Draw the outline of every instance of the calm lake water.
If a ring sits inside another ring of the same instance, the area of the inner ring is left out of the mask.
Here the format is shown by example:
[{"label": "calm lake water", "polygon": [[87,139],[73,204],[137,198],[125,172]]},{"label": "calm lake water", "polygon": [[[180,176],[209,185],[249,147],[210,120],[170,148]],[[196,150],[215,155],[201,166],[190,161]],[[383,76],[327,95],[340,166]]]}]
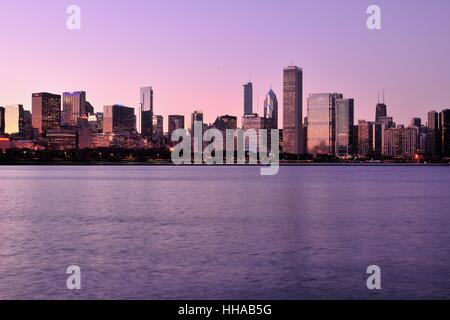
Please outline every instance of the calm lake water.
[{"label": "calm lake water", "polygon": [[[59,299],[63,298],[114,299],[313,299],[450,298],[450,167],[367,166],[355,167],[282,167],[278,176],[262,177],[256,167],[70,167],[50,166],[46,167],[0,167],[0,299]],[[82,290],[75,292],[66,290],[66,267],[77,264],[82,270]],[[382,290],[375,292],[366,289],[366,268],[374,264],[382,268]]]}]

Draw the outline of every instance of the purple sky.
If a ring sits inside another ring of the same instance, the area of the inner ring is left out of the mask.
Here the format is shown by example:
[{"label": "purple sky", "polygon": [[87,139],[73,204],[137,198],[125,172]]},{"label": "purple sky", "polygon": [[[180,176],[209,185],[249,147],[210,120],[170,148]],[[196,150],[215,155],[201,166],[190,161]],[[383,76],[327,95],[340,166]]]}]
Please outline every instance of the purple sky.
[{"label": "purple sky", "polygon": [[[304,69],[305,116],[307,94],[322,92],[339,92],[356,99],[356,119],[373,120],[378,91],[385,88],[389,113],[397,123],[408,123],[412,116],[424,117],[429,110],[450,107],[450,0],[421,1],[337,0],[330,1],[268,0],[127,0],[39,0],[0,0],[0,105],[21,103],[30,108],[32,92],[47,91],[60,94],[64,91],[86,90],[90,101],[99,112],[104,105],[118,103],[136,107],[139,99],[139,86],[152,85],[155,91],[155,114],[189,114],[195,109],[203,110],[207,121],[212,122],[218,114],[242,115],[243,84],[251,77],[255,90],[255,104],[259,100],[258,108],[261,113],[264,96],[272,84],[282,106],[282,69],[293,62]],[[382,31],[369,31],[366,27],[366,10],[369,4],[378,4],[382,10]],[[80,5],[82,12],[82,30],[70,32],[66,27],[66,8],[71,4]]]}]

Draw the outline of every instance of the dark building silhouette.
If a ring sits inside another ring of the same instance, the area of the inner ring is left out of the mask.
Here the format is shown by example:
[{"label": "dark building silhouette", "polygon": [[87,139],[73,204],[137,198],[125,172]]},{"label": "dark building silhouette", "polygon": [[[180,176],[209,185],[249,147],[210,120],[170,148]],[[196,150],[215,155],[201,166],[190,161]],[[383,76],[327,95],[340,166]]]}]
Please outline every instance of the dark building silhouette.
[{"label": "dark building silhouette", "polygon": [[150,87],[144,87],[140,89],[140,122],[138,126],[140,130],[142,137],[147,138],[152,138],[153,130],[153,89]]},{"label": "dark building silhouette", "polygon": [[376,113],[375,122],[378,123],[380,122],[380,118],[385,117],[387,117],[387,108],[386,104],[382,103],[378,103],[376,106]]},{"label": "dark building silhouette", "polygon": [[354,144],[354,99],[336,99],[336,128],[335,132],[336,146],[336,155],[340,157],[349,157],[353,155],[354,151],[353,142]]},{"label": "dark building silhouette", "polygon": [[284,153],[295,154],[304,154],[303,145],[303,76],[302,69],[296,66],[290,66],[284,69],[283,82],[283,94],[284,98],[283,105],[284,114],[283,123],[283,149]]},{"label": "dark building silhouette", "polygon": [[5,126],[5,109],[2,107],[0,107],[0,135],[3,135],[4,134]]},{"label": "dark building silhouette", "polygon": [[439,113],[433,110],[428,113],[428,119],[427,126],[429,129],[431,134],[430,141],[431,139],[430,153],[437,156],[441,155],[442,150],[442,145],[441,140],[442,138],[440,132],[440,117]]},{"label": "dark building silhouette", "polygon": [[442,150],[442,155],[445,157],[450,157],[450,109],[446,109],[441,112],[440,117],[440,126],[441,130]]},{"label": "dark building silhouette", "polygon": [[244,85],[244,116],[247,115],[252,115],[253,113],[253,84],[250,82]]},{"label": "dark building silhouette", "polygon": [[182,115],[169,115],[168,120],[168,137],[169,141],[171,141],[172,135],[175,130],[181,129],[185,129],[185,117]]}]

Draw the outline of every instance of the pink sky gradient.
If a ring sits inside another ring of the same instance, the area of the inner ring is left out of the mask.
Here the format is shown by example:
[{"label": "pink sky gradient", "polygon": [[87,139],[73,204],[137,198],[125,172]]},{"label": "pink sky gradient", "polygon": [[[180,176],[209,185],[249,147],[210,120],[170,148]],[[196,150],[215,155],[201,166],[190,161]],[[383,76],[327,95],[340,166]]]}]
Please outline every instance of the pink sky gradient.
[{"label": "pink sky gradient", "polygon": [[[370,1],[230,0],[225,1],[211,0],[141,0],[75,0],[71,1],[51,0],[32,1],[18,0],[0,0],[0,105],[21,103],[30,110],[32,92],[46,91],[60,94],[65,91],[85,90],[96,111],[102,111],[104,105],[119,103],[137,108],[140,86],[151,85],[155,91],[155,113],[166,116],[170,114],[189,114],[195,109],[204,110],[206,121],[211,122],[220,114],[242,115],[243,84],[249,80],[249,71],[254,84],[256,111],[262,112],[264,96],[272,85],[282,107],[282,69],[293,62],[304,69],[304,115],[306,115],[306,98],[309,93],[336,92],[355,98],[356,118],[374,119],[377,92],[385,88],[389,113],[397,123],[408,123],[412,116],[425,117],[428,110],[450,108],[450,2],[446,0],[422,1]],[[71,4],[80,5],[82,12],[82,30],[70,32],[66,27],[66,8]],[[375,3],[382,7],[382,31],[370,31],[366,28],[367,6]]]}]

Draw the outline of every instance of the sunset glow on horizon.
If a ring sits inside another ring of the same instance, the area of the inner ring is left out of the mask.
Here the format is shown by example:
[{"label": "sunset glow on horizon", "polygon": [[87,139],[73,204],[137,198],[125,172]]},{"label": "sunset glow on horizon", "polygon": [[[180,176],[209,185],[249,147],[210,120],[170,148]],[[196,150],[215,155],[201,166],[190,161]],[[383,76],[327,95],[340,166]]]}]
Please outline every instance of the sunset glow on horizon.
[{"label": "sunset glow on horizon", "polygon": [[[450,44],[447,38],[450,22],[444,8],[450,9],[450,2],[442,0],[426,1],[375,1],[382,9],[382,30],[369,31],[366,26],[367,8],[373,1],[266,1],[248,0],[216,1],[196,0],[191,2],[171,0],[133,1],[80,0],[70,1],[45,0],[39,2],[2,0],[0,6],[0,39],[2,49],[0,55],[0,105],[21,104],[31,110],[31,93],[44,91],[59,94],[66,91],[84,90],[96,111],[103,111],[103,106],[117,103],[137,108],[139,101],[139,87],[153,86],[155,114],[163,115],[165,128],[168,114],[188,115],[196,109],[204,111],[206,122],[213,122],[217,116],[227,114],[241,117],[243,112],[243,84],[251,80],[254,85],[254,110],[262,114],[264,97],[272,86],[282,107],[283,100],[282,79],[284,67],[294,64],[302,68],[304,76],[304,115],[306,115],[306,99],[310,93],[339,92],[355,100],[356,119],[374,120],[377,93],[385,89],[389,115],[398,123],[409,123],[411,117],[418,116],[425,120],[427,112],[434,109],[439,110],[450,107]],[[79,5],[82,13],[82,28],[78,32],[66,29],[66,8],[72,4]],[[280,125],[283,116],[280,108]]]}]

